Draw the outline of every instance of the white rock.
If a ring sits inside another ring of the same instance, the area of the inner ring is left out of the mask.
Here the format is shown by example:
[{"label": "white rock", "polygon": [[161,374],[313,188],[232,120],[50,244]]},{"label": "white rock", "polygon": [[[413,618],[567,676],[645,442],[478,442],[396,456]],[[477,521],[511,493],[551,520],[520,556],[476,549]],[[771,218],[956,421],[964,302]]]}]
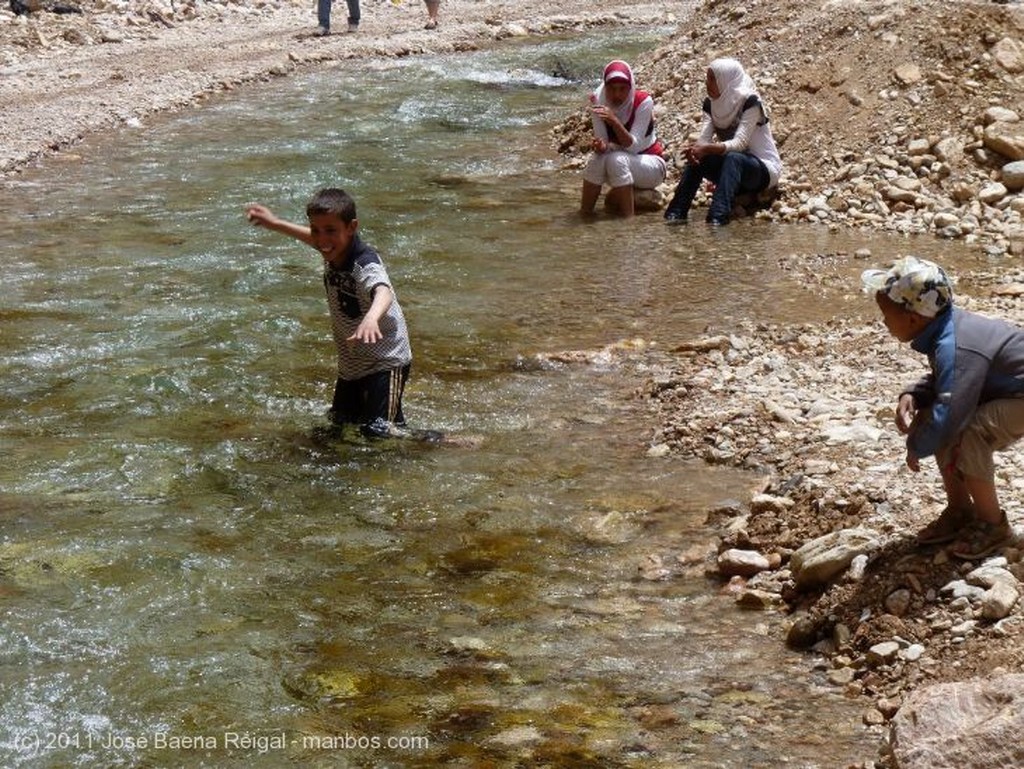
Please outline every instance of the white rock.
[{"label": "white rock", "polygon": [[907,662],[914,662],[920,659],[925,651],[925,646],[916,643],[912,644],[900,653],[900,657]]},{"label": "white rock", "polygon": [[978,198],[981,202],[992,205],[1003,199],[1008,193],[1007,187],[998,182],[993,182],[985,185],[978,193]]},{"label": "white rock", "polygon": [[938,684],[912,690],[891,722],[891,734],[886,747],[900,769],[988,769],[992,767],[1024,767],[1024,742],[1019,738],[1024,729],[1024,675],[1015,674],[963,682]]},{"label": "white rock", "polygon": [[876,426],[861,422],[855,422],[848,425],[843,424],[837,425],[827,425],[822,428],[821,433],[825,438],[827,443],[831,445],[850,443],[873,443],[878,441],[884,431]]},{"label": "white rock", "polygon": [[964,148],[964,143],[958,139],[951,137],[946,137],[935,144],[933,149],[938,160],[947,163],[955,163],[963,158]]},{"label": "white rock", "polygon": [[1010,190],[1017,191],[1024,189],[1024,160],[1018,160],[1004,165],[1001,170],[1002,183]]},{"label": "white rock", "polygon": [[783,512],[792,507],[795,503],[792,499],[765,494],[757,494],[752,497],[750,503],[750,509],[751,513],[756,514],[767,512]]},{"label": "white rock", "polygon": [[1004,581],[994,583],[981,598],[981,608],[983,618],[994,621],[1002,619],[1009,615],[1020,596],[1015,586]]},{"label": "white rock", "polygon": [[907,143],[907,151],[909,155],[914,156],[927,154],[931,147],[930,142],[926,139],[914,139]]},{"label": "white rock", "polygon": [[498,36],[501,37],[525,37],[529,35],[528,29],[523,25],[516,23],[509,23],[504,25],[500,28]]},{"label": "white rock", "polygon": [[1024,71],[1024,47],[1016,40],[1007,36],[996,43],[990,51],[997,64],[1011,74],[1016,74]]},{"label": "white rock", "polygon": [[983,139],[985,147],[1013,161],[1024,160],[1024,124],[1017,122],[995,122],[985,128]]},{"label": "white rock", "polygon": [[966,598],[969,600],[979,600],[984,593],[984,589],[977,586],[968,584],[965,580],[954,580],[944,586],[940,589],[940,594],[949,594],[955,600],[961,598]]},{"label": "white rock", "polygon": [[802,589],[825,584],[847,569],[856,556],[869,553],[878,547],[880,542],[877,533],[865,528],[853,528],[830,533],[804,544],[791,556],[790,565],[796,586]]},{"label": "white rock", "polygon": [[1013,110],[1000,106],[991,106],[984,111],[981,119],[983,125],[987,126],[993,123],[999,122],[1014,123],[1020,120],[1019,114]]},{"label": "white rock", "polygon": [[979,586],[987,589],[999,582],[1004,582],[1016,587],[1018,581],[1014,575],[1002,565],[986,563],[967,574],[965,579],[968,584]]},{"label": "white rock", "polygon": [[748,577],[770,569],[770,563],[767,557],[757,551],[736,549],[728,549],[720,554],[717,560],[718,570],[723,576],[739,576]]},{"label": "white rock", "polygon": [[866,655],[868,663],[874,665],[886,663],[895,659],[900,649],[899,643],[895,641],[889,641],[876,644],[869,649]]}]

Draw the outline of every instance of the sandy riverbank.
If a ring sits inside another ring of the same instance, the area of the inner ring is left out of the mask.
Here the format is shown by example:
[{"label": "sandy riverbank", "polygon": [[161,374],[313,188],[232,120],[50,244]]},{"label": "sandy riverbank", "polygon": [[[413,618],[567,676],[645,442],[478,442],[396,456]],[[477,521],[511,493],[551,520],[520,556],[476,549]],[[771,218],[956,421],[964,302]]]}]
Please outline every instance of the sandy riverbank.
[{"label": "sandy riverbank", "polygon": [[[42,10],[17,17],[5,5],[0,11],[0,172],[8,174],[39,158],[71,146],[87,133],[135,125],[153,113],[190,106],[216,92],[351,58],[386,57],[471,50],[497,39],[573,32],[598,27],[671,23],[689,4],[638,2],[593,3],[574,0],[554,4],[531,0],[444,0],[438,30],[424,30],[425,6],[417,0],[363,0],[361,29],[355,34],[336,33],[324,38],[315,37],[316,13],[310,2],[255,0],[161,2],[150,0],[81,0],[82,14],[59,15]],[[335,9],[336,30],[344,30],[345,5]]]}]

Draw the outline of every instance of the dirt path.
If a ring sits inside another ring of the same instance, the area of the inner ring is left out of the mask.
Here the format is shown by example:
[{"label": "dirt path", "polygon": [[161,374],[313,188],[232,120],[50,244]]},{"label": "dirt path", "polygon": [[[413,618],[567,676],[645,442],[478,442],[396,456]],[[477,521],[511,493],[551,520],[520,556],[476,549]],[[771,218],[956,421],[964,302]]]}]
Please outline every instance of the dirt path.
[{"label": "dirt path", "polygon": [[[326,38],[315,37],[316,15],[309,2],[266,3],[262,0],[238,0],[162,7],[148,0],[121,0],[117,11],[109,10],[115,1],[95,0],[83,6],[85,14],[61,15],[40,11],[16,18],[6,7],[0,13],[0,173],[9,174],[34,160],[74,144],[86,134],[141,119],[154,112],[188,106],[213,93],[243,84],[345,59],[471,50],[493,40],[528,35],[554,34],[602,26],[667,24],[689,4],[624,1],[598,3],[570,0],[555,4],[538,0],[491,2],[484,0],[444,0],[439,29],[424,31],[425,6],[412,0],[396,4],[388,0],[363,0],[361,29],[355,34],[336,33]],[[333,11],[335,30],[345,30],[345,4]]]}]

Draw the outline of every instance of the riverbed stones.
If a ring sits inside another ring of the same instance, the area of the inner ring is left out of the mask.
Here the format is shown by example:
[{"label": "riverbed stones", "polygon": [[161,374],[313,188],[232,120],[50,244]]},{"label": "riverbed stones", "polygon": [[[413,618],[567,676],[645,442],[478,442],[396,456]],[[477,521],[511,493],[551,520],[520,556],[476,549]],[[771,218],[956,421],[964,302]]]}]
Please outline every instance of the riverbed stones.
[{"label": "riverbed stones", "polygon": [[974,569],[965,576],[965,581],[969,584],[979,586],[983,588],[989,588],[996,584],[1002,582],[1016,587],[1018,581],[1016,576],[1008,569],[1006,559],[991,559],[991,560]]},{"label": "riverbed stones", "polygon": [[924,654],[926,649],[921,643],[913,643],[905,649],[901,650],[900,654],[900,658],[907,662],[917,662]]},{"label": "riverbed stones", "polygon": [[755,611],[762,611],[774,608],[778,608],[783,605],[783,601],[781,597],[778,593],[754,588],[748,588],[741,591],[736,598],[736,603],[739,608]]},{"label": "riverbed stones", "polygon": [[997,182],[992,182],[982,187],[978,194],[978,199],[982,202],[991,205],[996,204],[1006,196],[1008,192],[1007,187],[1001,183]]},{"label": "riverbed stones", "polygon": [[790,560],[790,566],[797,588],[803,590],[824,585],[846,570],[856,556],[869,553],[879,546],[879,536],[872,530],[858,527],[830,533],[806,543],[794,552]]},{"label": "riverbed stones", "polygon": [[923,77],[920,67],[916,64],[912,62],[906,62],[898,65],[895,69],[894,73],[896,80],[903,85],[907,86],[916,84],[922,81]]},{"label": "riverbed stones", "polygon": [[1016,39],[1009,37],[1004,37],[995,44],[990,51],[997,64],[1008,73],[1016,74],[1024,71],[1024,46]]},{"label": "riverbed stones", "polygon": [[828,674],[827,678],[830,683],[837,686],[845,686],[853,681],[855,677],[856,671],[853,667],[845,666],[831,670]]},{"label": "riverbed stones", "polygon": [[806,649],[811,647],[817,640],[817,627],[813,620],[806,616],[800,616],[794,620],[787,631],[786,642],[789,647],[796,649]]},{"label": "riverbed stones", "polygon": [[995,122],[985,128],[983,136],[984,146],[1012,161],[1024,160],[1024,123],[1019,122]]},{"label": "riverbed stones", "polygon": [[911,156],[915,156],[924,155],[930,151],[931,145],[927,139],[923,138],[910,140],[907,145],[907,153]]},{"label": "riverbed stones", "polygon": [[964,147],[964,143],[959,139],[955,137],[945,137],[937,142],[933,148],[934,153],[938,161],[945,163],[956,163],[963,159]]},{"label": "riverbed stones", "polygon": [[1024,160],[1018,160],[1003,165],[1001,171],[1001,179],[1003,184],[1011,191],[1019,191],[1024,189]]},{"label": "riverbed stones", "polygon": [[751,499],[750,504],[750,510],[753,515],[767,513],[781,513],[793,507],[795,503],[789,498],[762,493],[754,495]]},{"label": "riverbed stones", "polygon": [[847,424],[824,425],[820,432],[829,444],[868,444],[877,442],[883,433],[882,429],[874,425],[864,422],[856,422]]},{"label": "riverbed stones", "polygon": [[981,613],[983,618],[992,621],[998,621],[1008,616],[1020,597],[1017,587],[1004,581],[998,581],[985,591],[981,599]]},{"label": "riverbed stones", "polygon": [[518,726],[506,730],[492,736],[487,739],[488,743],[500,745],[509,748],[520,748],[532,745],[542,741],[545,738],[543,732],[535,726]]},{"label": "riverbed stones", "polygon": [[909,608],[911,600],[911,594],[909,590],[905,589],[898,589],[889,594],[885,600],[885,607],[888,612],[896,617],[900,617],[904,616]]},{"label": "riverbed stones", "polygon": [[887,748],[899,769],[983,769],[1024,766],[1024,742],[1019,738],[1024,729],[1024,674],[1010,674],[987,679],[972,679],[964,682],[935,684],[911,692],[893,718]]},{"label": "riverbed stones", "polygon": [[719,572],[724,576],[736,576],[749,577],[771,568],[768,558],[757,551],[732,548],[724,551],[718,557],[717,564]]},{"label": "riverbed stones", "polygon": [[866,654],[866,660],[869,665],[874,666],[882,664],[887,664],[895,660],[900,648],[899,642],[894,641],[888,641],[876,644],[869,648]]}]

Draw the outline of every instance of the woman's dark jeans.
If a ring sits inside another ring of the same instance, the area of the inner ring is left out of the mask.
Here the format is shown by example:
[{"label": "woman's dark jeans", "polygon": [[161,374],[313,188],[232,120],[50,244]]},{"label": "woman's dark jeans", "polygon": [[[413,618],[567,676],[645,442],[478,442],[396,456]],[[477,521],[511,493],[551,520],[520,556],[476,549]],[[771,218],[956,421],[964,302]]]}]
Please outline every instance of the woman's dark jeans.
[{"label": "woman's dark jeans", "polygon": [[683,176],[665,213],[665,219],[686,219],[689,209],[702,181],[709,178],[716,186],[706,220],[718,224],[726,224],[729,220],[735,195],[740,192],[758,192],[766,188],[770,182],[768,170],[762,161],[749,153],[732,151],[722,155],[708,155],[697,166],[687,164]]}]

